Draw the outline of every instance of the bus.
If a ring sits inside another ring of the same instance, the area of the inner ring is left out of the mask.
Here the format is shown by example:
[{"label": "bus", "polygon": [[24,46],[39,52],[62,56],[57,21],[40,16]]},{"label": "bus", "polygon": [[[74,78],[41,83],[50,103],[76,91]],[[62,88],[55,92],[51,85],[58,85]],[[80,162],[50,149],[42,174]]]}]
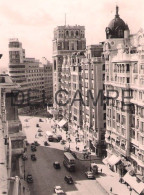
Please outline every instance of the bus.
[{"label": "bus", "polygon": [[64,155],[64,159],[63,163],[64,165],[69,171],[74,172],[75,170],[75,159],[73,155],[69,152],[65,152]]}]

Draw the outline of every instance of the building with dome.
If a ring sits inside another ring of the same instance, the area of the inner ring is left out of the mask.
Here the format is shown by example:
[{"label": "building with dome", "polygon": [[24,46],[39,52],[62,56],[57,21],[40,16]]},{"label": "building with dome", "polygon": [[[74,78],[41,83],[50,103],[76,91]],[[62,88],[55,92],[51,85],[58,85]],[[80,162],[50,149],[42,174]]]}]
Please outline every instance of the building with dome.
[{"label": "building with dome", "polygon": [[[139,181],[143,181],[144,177],[144,100],[143,102],[144,94],[144,30],[140,28],[139,32],[133,35],[131,34],[127,24],[121,19],[118,13],[118,7],[116,7],[116,14],[114,19],[110,23],[106,29],[106,39],[104,45],[105,69],[105,95],[108,99],[106,109],[106,133],[105,137],[107,144],[107,157],[103,162],[109,165],[111,169],[118,172],[122,175],[127,171],[132,170]],[[127,183],[131,184],[132,179],[128,175]]]},{"label": "building with dome", "polygon": [[128,32],[129,32],[129,28],[127,24],[121,19],[118,13],[119,9],[117,5],[116,7],[116,14],[114,19],[109,23],[108,27],[106,27],[106,37],[107,39],[118,38],[125,38]]}]

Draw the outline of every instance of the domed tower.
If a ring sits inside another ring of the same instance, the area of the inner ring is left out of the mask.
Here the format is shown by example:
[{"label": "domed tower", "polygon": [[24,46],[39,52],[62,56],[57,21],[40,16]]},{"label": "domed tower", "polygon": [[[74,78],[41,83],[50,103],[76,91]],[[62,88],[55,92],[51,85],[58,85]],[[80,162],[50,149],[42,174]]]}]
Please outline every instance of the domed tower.
[{"label": "domed tower", "polygon": [[109,23],[108,27],[106,27],[106,37],[107,39],[116,38],[128,38],[129,32],[129,28],[127,24],[120,18],[118,12],[119,12],[119,8],[120,7],[116,6],[116,14],[114,19]]}]

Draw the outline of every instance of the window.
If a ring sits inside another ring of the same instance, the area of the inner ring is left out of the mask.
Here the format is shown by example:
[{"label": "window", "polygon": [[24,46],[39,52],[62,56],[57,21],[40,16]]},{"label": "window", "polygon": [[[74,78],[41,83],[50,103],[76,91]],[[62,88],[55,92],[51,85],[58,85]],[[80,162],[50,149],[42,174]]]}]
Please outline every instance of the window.
[{"label": "window", "polygon": [[69,31],[66,31],[66,36],[69,36]]},{"label": "window", "polygon": [[129,72],[130,70],[130,65],[128,64],[126,64],[126,71]]},{"label": "window", "polygon": [[76,30],[76,36],[80,35],[79,34],[78,30],[77,32]]},{"label": "window", "polygon": [[130,78],[127,78],[127,83],[130,83]]}]

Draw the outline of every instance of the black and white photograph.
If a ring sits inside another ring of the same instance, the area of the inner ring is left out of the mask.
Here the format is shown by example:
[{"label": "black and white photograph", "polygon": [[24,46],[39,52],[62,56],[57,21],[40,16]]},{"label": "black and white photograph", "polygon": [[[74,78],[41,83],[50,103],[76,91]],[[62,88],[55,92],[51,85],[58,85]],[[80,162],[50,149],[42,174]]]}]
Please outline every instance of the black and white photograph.
[{"label": "black and white photograph", "polygon": [[144,0],[138,0],[13,0],[0,0],[0,195],[128,195],[144,195]]}]

